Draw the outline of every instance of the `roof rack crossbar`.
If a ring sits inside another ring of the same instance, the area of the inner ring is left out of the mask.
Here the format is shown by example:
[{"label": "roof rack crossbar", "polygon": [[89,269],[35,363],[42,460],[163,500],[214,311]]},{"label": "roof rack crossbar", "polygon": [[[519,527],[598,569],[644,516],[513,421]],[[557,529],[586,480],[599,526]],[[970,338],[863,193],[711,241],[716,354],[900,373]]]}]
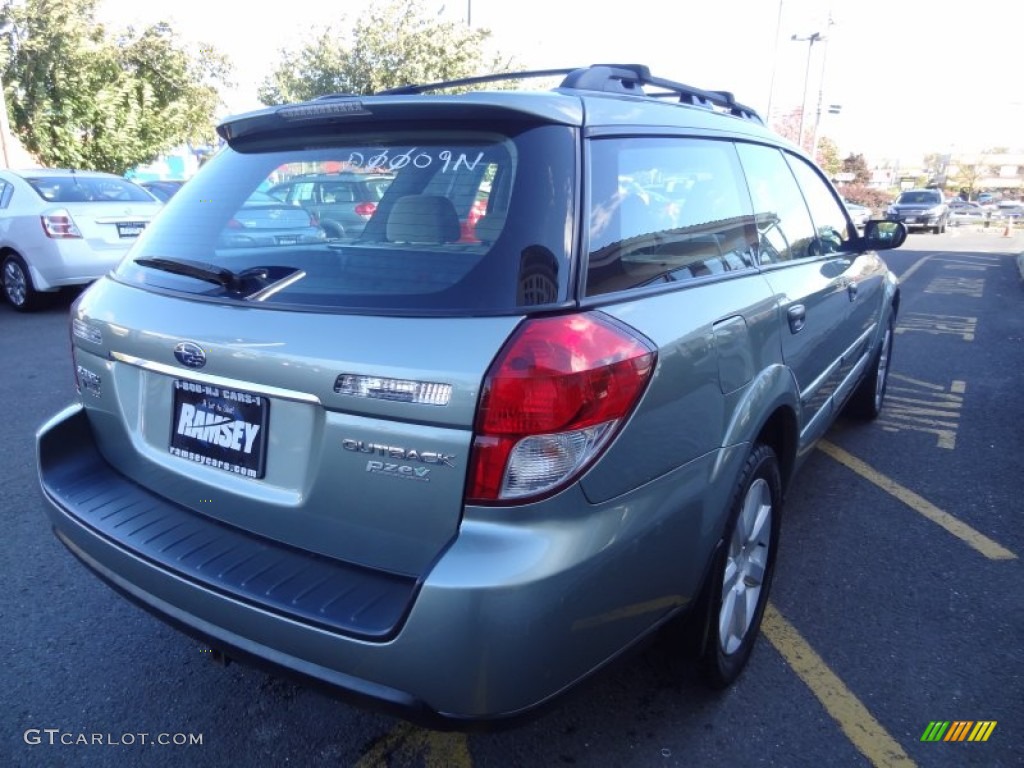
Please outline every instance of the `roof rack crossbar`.
[{"label": "roof rack crossbar", "polygon": [[[757,122],[764,123],[754,109],[738,103],[730,91],[709,91],[652,75],[647,66],[636,64],[600,64],[574,71],[562,82],[562,87],[590,90],[608,90],[660,98],[672,95],[678,96],[680,102],[711,109],[716,107],[736,116]],[[669,93],[644,94],[641,88],[646,85],[663,89]]]}]

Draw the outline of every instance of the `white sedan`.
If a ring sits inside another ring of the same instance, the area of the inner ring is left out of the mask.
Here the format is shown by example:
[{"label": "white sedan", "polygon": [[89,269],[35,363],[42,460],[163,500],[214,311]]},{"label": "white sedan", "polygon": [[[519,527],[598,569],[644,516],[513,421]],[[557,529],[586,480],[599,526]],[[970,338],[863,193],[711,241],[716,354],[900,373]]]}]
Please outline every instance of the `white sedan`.
[{"label": "white sedan", "polygon": [[116,266],[153,217],[160,211],[162,204],[142,188],[118,176],[100,172],[46,169],[20,171],[0,170],[0,272],[4,296],[18,311],[29,311],[39,306],[43,293],[56,291],[63,287],[90,283]]}]

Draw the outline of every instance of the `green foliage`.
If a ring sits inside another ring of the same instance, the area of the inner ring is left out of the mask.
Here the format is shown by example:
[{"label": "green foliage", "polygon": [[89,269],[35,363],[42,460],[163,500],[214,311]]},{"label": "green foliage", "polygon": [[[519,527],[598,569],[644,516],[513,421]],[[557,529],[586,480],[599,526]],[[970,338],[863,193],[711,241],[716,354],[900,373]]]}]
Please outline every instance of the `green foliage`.
[{"label": "green foliage", "polygon": [[827,137],[821,137],[818,141],[816,162],[827,174],[831,178],[843,170],[843,165],[842,161],[839,157],[839,151],[837,146],[834,141]]},{"label": "green foliage", "polygon": [[949,179],[950,188],[965,191],[970,199],[975,199],[978,191],[979,182],[984,178],[990,175],[991,169],[986,164],[963,164],[956,167],[957,172]]},{"label": "green foliage", "polygon": [[153,161],[160,153],[186,141],[210,141],[213,136],[213,119],[219,103],[217,83],[224,83],[230,68],[225,58],[208,46],[192,51],[183,46],[170,26],[161,22],[138,32],[128,29],[114,37],[94,19],[96,0],[27,0],[23,3],[7,3],[0,15],[2,21],[10,23],[3,76],[12,126],[27,149],[46,166],[102,170],[122,174],[131,167]]},{"label": "green foliage", "polygon": [[[258,96],[263,103],[270,105],[305,100],[332,93],[368,94],[403,85],[456,79],[500,70],[498,58],[484,64],[484,44],[491,32],[483,29],[471,29],[460,23],[443,21],[426,11],[421,0],[392,0],[372,3],[353,24],[347,25],[343,19],[297,50],[282,50],[279,64],[260,86]],[[337,30],[350,29],[348,39]]]}]

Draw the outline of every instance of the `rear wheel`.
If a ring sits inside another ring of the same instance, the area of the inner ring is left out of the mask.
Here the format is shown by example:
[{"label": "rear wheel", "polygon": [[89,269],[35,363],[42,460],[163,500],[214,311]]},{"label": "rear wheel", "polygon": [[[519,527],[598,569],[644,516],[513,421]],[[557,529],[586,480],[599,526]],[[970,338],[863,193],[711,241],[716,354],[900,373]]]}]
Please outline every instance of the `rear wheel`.
[{"label": "rear wheel", "polygon": [[321,228],[323,229],[328,239],[340,239],[344,237],[345,233],[344,227],[339,223],[333,220],[322,220],[320,223]]},{"label": "rear wheel", "polygon": [[17,311],[30,311],[38,307],[40,303],[40,296],[33,286],[29,271],[21,257],[15,254],[9,254],[4,259],[2,265],[2,277],[3,291],[6,298]]},{"label": "rear wheel", "polygon": [[777,457],[771,447],[758,443],[748,459],[738,484],[726,529],[709,576],[704,617],[705,641],[700,660],[701,670],[710,686],[723,689],[734,681],[747,663],[760,627],[769,592],[777,550],[782,500],[782,483]]},{"label": "rear wheel", "polygon": [[890,315],[881,343],[865,376],[852,395],[846,411],[854,417],[866,420],[872,420],[878,417],[882,410],[891,365],[894,330],[894,321]]}]

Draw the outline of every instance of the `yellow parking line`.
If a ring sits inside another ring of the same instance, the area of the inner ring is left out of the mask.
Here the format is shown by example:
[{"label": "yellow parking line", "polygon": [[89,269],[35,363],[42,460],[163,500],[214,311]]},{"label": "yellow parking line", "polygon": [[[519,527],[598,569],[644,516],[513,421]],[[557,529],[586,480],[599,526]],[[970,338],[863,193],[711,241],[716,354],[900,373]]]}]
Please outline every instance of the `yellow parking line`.
[{"label": "yellow parking line", "polygon": [[915,765],[897,741],[889,734],[789,622],[785,620],[773,605],[768,603],[763,617],[762,632],[817,698],[854,746],[877,768],[896,766],[907,768]]},{"label": "yellow parking line", "polygon": [[444,733],[419,728],[408,723],[401,723],[374,743],[356,764],[355,768],[385,768],[393,764],[405,765],[422,762],[425,768],[471,768],[472,764],[467,737],[464,733]]},{"label": "yellow parking line", "polygon": [[823,440],[818,443],[818,448],[838,462],[899,500],[923,516],[942,527],[988,558],[995,560],[1009,560],[1017,557],[1014,553],[933,504],[917,494],[878,472],[865,463],[830,442]]}]

